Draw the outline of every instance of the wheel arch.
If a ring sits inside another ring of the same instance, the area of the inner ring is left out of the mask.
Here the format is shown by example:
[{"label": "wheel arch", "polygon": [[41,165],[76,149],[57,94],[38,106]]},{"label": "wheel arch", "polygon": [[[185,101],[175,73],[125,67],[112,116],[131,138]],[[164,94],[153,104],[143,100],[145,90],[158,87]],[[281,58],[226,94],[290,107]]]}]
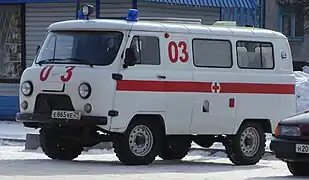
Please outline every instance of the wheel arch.
[{"label": "wheel arch", "polygon": [[272,128],[271,121],[268,119],[252,118],[246,118],[248,119],[244,119],[241,124],[237,127],[236,132],[237,133],[242,125],[249,122],[253,122],[257,123],[256,122],[260,123],[260,124],[262,127],[265,133],[272,133]]},{"label": "wheel arch", "polygon": [[126,127],[125,129],[127,129],[130,125],[131,124],[136,121],[138,121],[142,119],[147,119],[145,120],[151,121],[153,122],[161,128],[163,132],[162,133],[166,134],[166,127],[164,119],[161,114],[141,114],[137,113],[139,114],[135,114],[131,119],[129,123]]}]

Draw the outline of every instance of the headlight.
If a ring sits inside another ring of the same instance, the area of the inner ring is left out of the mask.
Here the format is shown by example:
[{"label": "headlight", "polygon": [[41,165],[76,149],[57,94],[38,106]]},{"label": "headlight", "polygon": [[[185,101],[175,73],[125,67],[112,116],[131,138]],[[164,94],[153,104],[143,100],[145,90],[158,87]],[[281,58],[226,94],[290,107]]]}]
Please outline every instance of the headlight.
[{"label": "headlight", "polygon": [[29,81],[24,81],[26,82],[22,83],[21,87],[21,91],[23,95],[28,96],[30,96],[33,92],[33,84]]},{"label": "headlight", "polygon": [[300,128],[295,126],[281,126],[283,125],[277,127],[278,129],[276,134],[278,135],[276,136],[300,136],[301,132],[300,134]]},{"label": "headlight", "polygon": [[85,98],[84,99],[88,98],[91,94],[91,86],[87,83],[82,83],[79,87],[78,91],[81,98]]}]

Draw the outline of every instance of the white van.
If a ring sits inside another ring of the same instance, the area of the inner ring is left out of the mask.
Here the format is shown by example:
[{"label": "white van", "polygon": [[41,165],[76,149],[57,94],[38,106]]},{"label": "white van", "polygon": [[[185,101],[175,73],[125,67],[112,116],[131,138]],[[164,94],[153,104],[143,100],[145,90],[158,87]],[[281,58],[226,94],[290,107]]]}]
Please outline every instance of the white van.
[{"label": "white van", "polygon": [[265,151],[265,133],[273,133],[278,122],[296,112],[295,81],[293,74],[291,52],[287,38],[280,33],[269,30],[249,27],[238,27],[229,23],[219,22],[213,25],[201,25],[200,21],[188,19],[137,18],[137,10],[130,10],[127,20],[105,19],[84,20],[80,19],[53,23],[48,28],[48,33],[34,60],[33,65],[23,72],[20,89],[20,111],[15,120],[23,122],[25,127],[40,128],[40,143],[45,154],[52,159],[71,160],[79,156],[84,147],[90,147],[103,141],[112,141],[116,153],[121,162],[128,165],[151,164],[157,155],[165,160],[180,159],[186,156],[193,142],[204,147],[210,147],[215,142],[222,142],[231,161],[238,165],[249,165],[258,163]]}]

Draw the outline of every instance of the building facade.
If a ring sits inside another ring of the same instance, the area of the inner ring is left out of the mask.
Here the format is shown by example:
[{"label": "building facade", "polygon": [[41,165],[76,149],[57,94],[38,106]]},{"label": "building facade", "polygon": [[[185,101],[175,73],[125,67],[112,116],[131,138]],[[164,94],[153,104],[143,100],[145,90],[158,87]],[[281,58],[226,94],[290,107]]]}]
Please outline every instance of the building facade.
[{"label": "building facade", "polygon": [[57,21],[76,19],[77,11],[80,4],[90,4],[95,5],[97,18],[120,17],[126,17],[128,9],[133,7],[137,7],[139,11],[139,16],[150,17],[164,17],[195,18],[202,19],[202,24],[211,24],[219,20],[235,20],[240,25],[248,24],[260,27],[264,27],[264,0],[168,0],[133,0],[133,2],[128,0],[31,0],[0,0],[0,30],[0,120],[13,120],[15,115],[19,110],[19,102],[18,100],[20,76],[25,68],[31,65],[36,53],[37,46],[42,42],[46,34],[48,25]]},{"label": "building facade", "polygon": [[275,30],[281,32],[288,37],[291,48],[294,65],[295,70],[301,70],[301,67],[308,63],[305,62],[309,60],[309,52],[308,54],[309,46],[309,36],[308,34],[309,22],[305,20],[303,14],[302,9],[292,9],[292,7],[288,5],[280,4],[279,1],[274,0],[272,1],[266,1],[265,8],[267,18],[265,20],[265,27],[269,29]]}]

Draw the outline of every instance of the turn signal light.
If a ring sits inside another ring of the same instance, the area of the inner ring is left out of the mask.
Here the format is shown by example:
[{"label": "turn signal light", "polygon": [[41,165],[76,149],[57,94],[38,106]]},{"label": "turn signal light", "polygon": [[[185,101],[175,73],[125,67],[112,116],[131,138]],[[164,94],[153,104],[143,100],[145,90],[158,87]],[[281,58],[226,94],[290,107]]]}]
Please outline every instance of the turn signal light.
[{"label": "turn signal light", "polygon": [[275,136],[279,136],[279,125],[277,125],[275,131]]}]

